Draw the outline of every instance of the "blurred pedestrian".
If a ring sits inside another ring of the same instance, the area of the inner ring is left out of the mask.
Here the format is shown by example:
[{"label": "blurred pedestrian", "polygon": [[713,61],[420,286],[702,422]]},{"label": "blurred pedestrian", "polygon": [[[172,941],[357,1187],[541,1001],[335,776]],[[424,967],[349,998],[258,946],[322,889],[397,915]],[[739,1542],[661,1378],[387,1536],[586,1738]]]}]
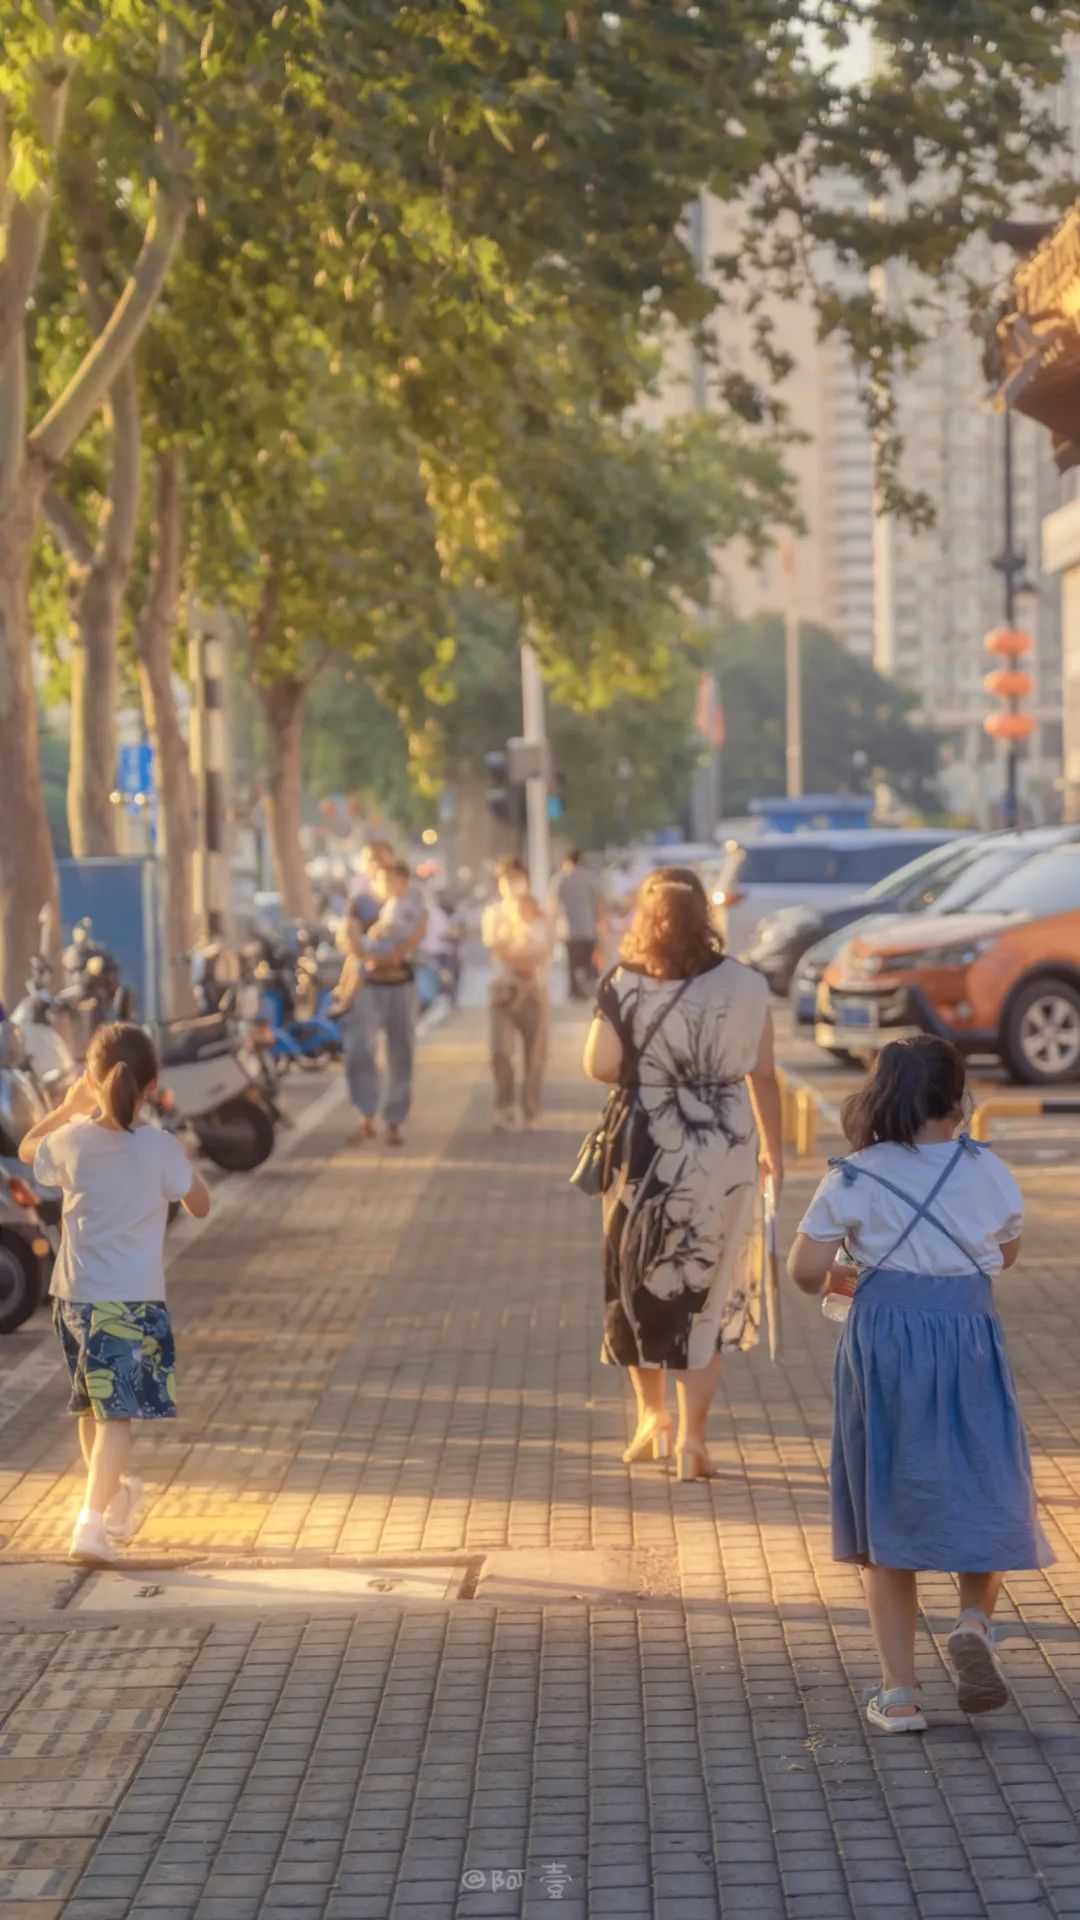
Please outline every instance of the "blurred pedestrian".
[{"label": "blurred pedestrian", "polygon": [[597,977],[597,955],[605,920],[603,895],[598,876],[585,865],[580,851],[574,848],[567,855],[552,887],[552,905],[566,942],[569,993],[572,1000],[589,1000]]},{"label": "blurred pedestrian", "polygon": [[532,1127],[539,1111],[548,1040],[549,1008],[547,976],[553,942],[549,922],[537,900],[530,894],[528,872],[518,859],[505,861],[498,873],[499,899],[485,911],[481,936],[496,965],[491,991],[491,1057],[496,1099],[496,1127],[506,1130],[515,1124],[516,1045],[521,1042],[520,1109],[524,1125]]},{"label": "blurred pedestrian", "polygon": [[843,1246],[853,1258],[857,1281],[837,1356],[831,1490],[834,1556],[860,1566],[883,1680],[867,1707],[868,1720],[884,1734],[922,1732],[926,1727],[914,1671],[919,1571],[959,1572],[960,1616],[947,1644],[962,1710],[973,1714],[1007,1705],[1010,1693],[993,1641],[992,1618],[1005,1571],[1044,1568],[1055,1559],[1038,1521],[1028,1448],[1001,1326],[992,1300],[992,1277],[1015,1264],[1020,1248],[1024,1204],[1016,1180],[999,1159],[963,1134],[966,1070],[961,1054],[945,1040],[922,1036],[885,1045],[867,1084],[846,1103],[842,1121],[853,1152],[828,1172],[802,1222],[788,1262],[791,1276],[805,1292],[851,1294],[851,1267],[836,1266]]},{"label": "blurred pedestrian", "polygon": [[604,971],[608,971],[618,963],[621,946],[631,923],[639,883],[628,855],[622,855],[606,876],[604,923],[601,941]]},{"label": "blurred pedestrian", "polygon": [[637,1428],[624,1460],[670,1455],[673,1423],[666,1402],[667,1374],[674,1374],[679,1416],[676,1450],[679,1479],[712,1477],[705,1427],[724,1351],[754,1344],[757,1326],[751,1275],[761,1169],[780,1185],[783,1173],[780,1104],[767,983],[760,974],[725,956],[701,881],[690,869],[664,867],[644,882],[618,967],[602,981],[585,1052],[585,1070],[595,1079],[625,1089],[625,1120],[616,1130],[603,1206],[605,1302],[604,1362],[629,1368],[638,1406]]},{"label": "blurred pedestrian", "polygon": [[359,879],[348,902],[348,916],[357,922],[362,933],[371,928],[379,916],[382,904],[376,886],[376,878],[380,871],[393,862],[395,855],[391,843],[382,837],[365,842],[359,857]]},{"label": "blurred pedestrian", "polygon": [[[393,859],[375,869],[372,888],[380,911],[374,923],[364,932],[355,918],[347,926],[348,952],[336,994],[334,1010],[342,1023],[347,1081],[351,1100],[362,1118],[351,1140],[361,1144],[375,1137],[380,1109],[386,1126],[388,1145],[401,1147],[412,1103],[416,1008],[414,956],[423,939],[428,919],[424,900],[407,864]],[[378,1059],[380,1033],[386,1052],[385,1089]]]},{"label": "blurred pedestrian", "polygon": [[51,1282],[55,1327],[72,1384],[68,1411],[77,1416],[87,1482],[71,1541],[70,1558],[85,1564],[107,1565],[116,1559],[116,1547],[134,1537],[146,1508],[142,1482],[128,1473],[133,1422],[173,1418],[176,1412],[174,1335],[166,1302],[163,1250],[169,1206],[177,1202],[198,1219],[210,1211],[209,1191],[173,1135],[137,1122],[156,1083],[159,1063],[149,1034],[136,1025],[117,1023],[100,1027],[89,1042],[85,1072],[61,1104],[26,1133],[19,1150],[42,1185],[62,1189],[64,1228]]}]

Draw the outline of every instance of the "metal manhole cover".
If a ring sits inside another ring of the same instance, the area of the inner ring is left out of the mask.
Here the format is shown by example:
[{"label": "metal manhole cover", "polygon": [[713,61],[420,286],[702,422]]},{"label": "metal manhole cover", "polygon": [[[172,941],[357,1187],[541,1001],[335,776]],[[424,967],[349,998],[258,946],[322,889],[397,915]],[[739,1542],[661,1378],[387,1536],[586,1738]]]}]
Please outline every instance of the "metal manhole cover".
[{"label": "metal manhole cover", "polygon": [[470,1569],[460,1562],[416,1566],[225,1568],[206,1566],[156,1570],[108,1569],[92,1574],[74,1598],[73,1611],[161,1611],[165,1609],[301,1607],[328,1602],[351,1606],[383,1598],[446,1601],[457,1597]]}]

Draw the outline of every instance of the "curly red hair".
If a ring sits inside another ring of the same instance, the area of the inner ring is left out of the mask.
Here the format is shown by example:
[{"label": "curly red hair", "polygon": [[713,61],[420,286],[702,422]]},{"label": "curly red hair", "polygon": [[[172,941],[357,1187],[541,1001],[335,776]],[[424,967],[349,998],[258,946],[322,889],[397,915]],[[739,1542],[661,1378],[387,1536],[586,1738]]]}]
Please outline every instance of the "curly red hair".
[{"label": "curly red hair", "polygon": [[641,886],[631,924],[622,943],[619,957],[625,965],[659,980],[689,979],[712,968],[724,953],[723,941],[713,922],[705,889],[694,870],[682,867],[668,867],[656,869]]}]

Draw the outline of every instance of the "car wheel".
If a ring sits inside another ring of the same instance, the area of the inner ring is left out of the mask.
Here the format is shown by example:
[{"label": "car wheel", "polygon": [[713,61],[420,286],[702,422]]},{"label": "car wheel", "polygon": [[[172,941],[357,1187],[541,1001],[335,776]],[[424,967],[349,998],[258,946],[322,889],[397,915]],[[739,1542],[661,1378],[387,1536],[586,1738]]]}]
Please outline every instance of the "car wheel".
[{"label": "car wheel", "polygon": [[1014,1078],[1026,1084],[1051,1085],[1080,1080],[1080,992],[1063,980],[1048,978],[1030,983],[1016,996],[1005,1019],[1001,1049],[1005,1064]]}]

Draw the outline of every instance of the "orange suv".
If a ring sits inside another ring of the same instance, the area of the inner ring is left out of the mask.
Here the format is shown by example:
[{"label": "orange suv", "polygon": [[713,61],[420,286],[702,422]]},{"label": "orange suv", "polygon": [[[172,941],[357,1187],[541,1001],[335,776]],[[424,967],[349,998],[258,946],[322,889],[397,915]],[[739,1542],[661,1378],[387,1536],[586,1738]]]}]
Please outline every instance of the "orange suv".
[{"label": "orange suv", "polygon": [[998,1054],[1015,1079],[1034,1084],[1052,1084],[1080,1078],[1080,844],[1073,842],[1028,861],[960,914],[915,916],[853,937],[826,971],[818,995],[817,1041],[831,1051],[871,1052],[903,1034],[928,1031],[950,1039],[967,1054]]}]

